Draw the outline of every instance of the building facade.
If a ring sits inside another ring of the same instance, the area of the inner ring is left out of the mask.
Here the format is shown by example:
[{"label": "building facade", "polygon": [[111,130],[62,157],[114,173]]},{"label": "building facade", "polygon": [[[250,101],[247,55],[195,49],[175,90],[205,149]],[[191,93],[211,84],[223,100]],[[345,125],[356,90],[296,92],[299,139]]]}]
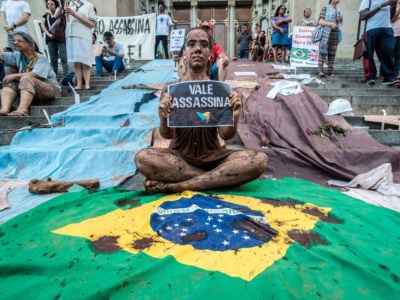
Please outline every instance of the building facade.
[{"label": "building facade", "polygon": [[[253,31],[256,24],[260,24],[261,28],[266,31],[270,38],[271,26],[270,21],[279,5],[284,4],[288,9],[287,13],[293,20],[290,29],[303,17],[304,8],[311,8],[313,12],[313,17],[317,18],[321,8],[328,3],[328,0],[214,0],[164,0],[167,12],[171,15],[176,28],[184,28],[188,29],[197,26],[204,20],[211,21],[214,27],[213,32],[215,40],[223,46],[228,55],[232,57],[236,55],[238,46],[237,41],[243,24],[248,24]],[[158,0],[90,0],[95,6],[99,16],[130,16],[158,12]],[[353,46],[355,41],[358,21],[358,8],[361,0],[343,1],[339,4],[344,17],[343,28],[343,42],[339,46],[337,56],[341,58],[352,58]],[[24,0],[30,3],[32,11],[32,19],[40,20],[45,10],[45,1],[31,0]],[[1,44],[5,44],[4,38]],[[31,33],[35,32],[32,27]]]}]

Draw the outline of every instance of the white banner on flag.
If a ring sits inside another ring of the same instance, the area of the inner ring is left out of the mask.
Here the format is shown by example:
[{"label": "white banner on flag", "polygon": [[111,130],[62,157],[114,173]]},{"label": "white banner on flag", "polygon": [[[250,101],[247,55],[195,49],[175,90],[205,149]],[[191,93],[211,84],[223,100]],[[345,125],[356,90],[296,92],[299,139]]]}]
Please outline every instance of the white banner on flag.
[{"label": "white banner on flag", "polygon": [[294,26],[293,31],[292,41],[292,45],[290,57],[290,65],[297,67],[317,67],[318,63],[318,55],[319,43],[313,43],[311,40],[311,35],[315,27],[313,26]]},{"label": "white banner on flag", "polygon": [[155,31],[156,29],[156,14],[150,14],[128,17],[99,17],[96,24],[95,32],[99,41],[102,41],[102,36],[104,32],[108,31],[112,32],[116,41],[124,46],[125,58],[132,60],[154,60]]}]

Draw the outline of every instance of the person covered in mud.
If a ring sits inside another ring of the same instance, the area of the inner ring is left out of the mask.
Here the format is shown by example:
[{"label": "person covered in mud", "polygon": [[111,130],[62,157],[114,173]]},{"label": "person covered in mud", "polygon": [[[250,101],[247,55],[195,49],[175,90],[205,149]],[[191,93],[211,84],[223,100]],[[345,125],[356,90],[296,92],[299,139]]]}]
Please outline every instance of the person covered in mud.
[{"label": "person covered in mud", "polygon": [[[214,127],[177,128],[168,127],[167,121],[172,105],[172,99],[169,94],[164,93],[158,106],[160,122],[160,133],[162,137],[171,140],[168,148],[149,148],[141,150],[135,157],[135,162],[138,169],[146,178],[143,183],[145,192],[152,194],[180,192],[186,190],[193,191],[237,186],[257,178],[264,172],[267,166],[268,158],[266,154],[260,151],[252,150],[232,150],[223,148],[219,143],[218,135],[225,140],[232,138],[236,133],[239,116],[242,105],[240,97],[236,92],[231,92],[229,105],[233,108],[234,126]],[[201,28],[192,28],[186,35],[183,59],[186,66],[186,75],[184,79],[180,78],[181,81],[200,80],[210,80],[207,67],[210,62],[212,41],[207,32]]]}]

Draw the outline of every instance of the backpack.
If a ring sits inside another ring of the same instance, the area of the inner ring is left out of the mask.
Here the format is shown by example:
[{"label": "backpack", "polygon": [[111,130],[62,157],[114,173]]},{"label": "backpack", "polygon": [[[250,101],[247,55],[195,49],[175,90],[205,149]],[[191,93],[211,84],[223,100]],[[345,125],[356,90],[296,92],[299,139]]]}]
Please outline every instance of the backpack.
[{"label": "backpack", "polygon": [[62,86],[66,86],[70,85],[67,83],[69,83],[73,86],[77,85],[76,84],[76,79],[75,72],[71,72],[63,76],[63,77],[60,82]]}]

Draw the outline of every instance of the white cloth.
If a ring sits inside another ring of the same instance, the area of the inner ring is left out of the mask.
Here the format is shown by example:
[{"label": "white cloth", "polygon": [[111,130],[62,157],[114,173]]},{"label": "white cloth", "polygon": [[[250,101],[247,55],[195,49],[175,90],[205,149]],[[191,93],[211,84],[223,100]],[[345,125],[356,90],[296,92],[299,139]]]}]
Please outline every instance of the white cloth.
[{"label": "white cloth", "polygon": [[5,180],[0,180],[0,211],[10,207],[8,202],[7,199],[7,194],[14,189],[15,189],[22,186],[28,185],[29,181],[30,180],[12,179],[9,179]]},{"label": "white cloth", "polygon": [[[15,24],[20,17],[25,13],[31,14],[31,11],[30,6],[26,1],[14,0],[9,0],[2,3],[1,11],[5,12],[6,16],[7,24]],[[13,31],[16,32],[20,31],[22,32],[29,33],[28,23],[16,27]]]},{"label": "white cloth", "polygon": [[[70,15],[69,21],[66,28],[66,43],[68,64],[72,64],[78,62],[92,67],[92,29],[83,24],[77,19]],[[69,2],[69,7],[73,9],[81,16],[96,23],[96,14],[94,10],[94,6],[90,2],[82,0],[78,2],[72,1]]]},{"label": "white cloth", "polygon": [[[367,172],[358,175],[348,182],[333,180],[328,181],[328,185],[350,188],[347,194],[360,199],[366,202],[400,211],[400,184],[393,183],[393,178],[392,167],[390,163],[385,163]],[[376,193],[369,193],[372,189]],[[377,192],[381,195],[376,195]]]},{"label": "white cloth", "polygon": [[328,181],[328,184],[343,187],[351,187],[375,190],[383,195],[400,197],[400,184],[393,183],[393,178],[392,167],[390,163],[385,163],[365,173],[357,175],[354,179],[349,182],[338,181],[332,180]]},{"label": "white cloth", "polygon": [[92,44],[85,39],[78,37],[72,36],[74,37],[67,37],[66,40],[66,46],[67,50],[68,62],[70,64],[77,62],[90,66],[92,65]]},{"label": "white cloth", "polygon": [[368,190],[356,188],[349,188],[348,191],[342,192],[343,193],[354,198],[356,198],[365,202],[368,203],[378,206],[383,207],[394,210],[395,211],[400,212],[400,199],[399,197],[391,196],[386,196],[379,193],[375,191]]},{"label": "white cloth", "polygon": [[293,81],[284,80],[280,80],[271,84],[273,87],[267,95],[266,97],[274,100],[278,93],[279,93],[285,96],[302,93],[303,91],[299,82]]}]

